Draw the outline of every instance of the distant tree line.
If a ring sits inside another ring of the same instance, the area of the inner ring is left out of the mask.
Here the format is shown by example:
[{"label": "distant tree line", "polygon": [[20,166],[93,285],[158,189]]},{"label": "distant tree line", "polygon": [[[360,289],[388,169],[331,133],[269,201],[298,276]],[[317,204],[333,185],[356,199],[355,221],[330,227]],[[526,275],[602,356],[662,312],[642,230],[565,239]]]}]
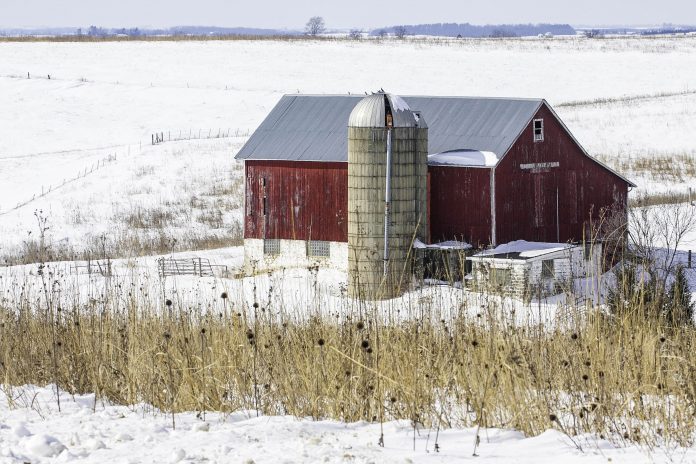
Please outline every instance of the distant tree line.
[{"label": "distant tree line", "polygon": [[[54,31],[45,31],[47,35],[72,35],[94,37],[103,37],[126,36],[130,37],[153,36],[227,36],[231,35],[266,36],[276,36],[299,35],[301,32],[293,32],[270,29],[249,28],[241,27],[228,28],[224,27],[188,26],[178,26],[164,29],[141,29],[137,27],[133,28],[107,28],[91,25],[86,29],[68,30],[62,29]],[[25,32],[28,35],[41,35],[43,31],[37,30]]]},{"label": "distant tree line", "polygon": [[[123,28],[107,29],[99,27],[92,25],[87,29],[86,34],[91,37],[104,37],[118,35],[128,36],[133,37],[137,37],[143,34],[142,33],[139,28],[128,28],[130,29]],[[81,28],[77,30],[77,35],[84,35]]]},{"label": "distant tree line", "polygon": [[377,29],[371,32],[371,35],[379,36],[384,34],[388,31],[393,31],[397,38],[400,34],[419,35],[459,37],[502,37],[533,36],[549,33],[556,35],[576,35],[575,29],[568,24],[532,24],[474,25],[467,23],[438,23],[436,24],[402,25]]},{"label": "distant tree line", "polygon": [[640,32],[643,35],[650,35],[673,34],[682,34],[696,32],[696,27],[681,26],[677,27],[671,26],[665,26],[665,27],[649,29],[650,30],[644,30]]}]

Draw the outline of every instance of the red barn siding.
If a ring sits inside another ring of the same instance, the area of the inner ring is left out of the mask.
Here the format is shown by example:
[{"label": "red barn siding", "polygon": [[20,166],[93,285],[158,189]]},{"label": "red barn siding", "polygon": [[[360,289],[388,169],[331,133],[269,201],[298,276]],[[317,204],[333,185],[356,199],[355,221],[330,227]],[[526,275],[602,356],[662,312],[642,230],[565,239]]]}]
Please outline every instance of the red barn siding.
[{"label": "red barn siding", "polygon": [[[549,109],[543,104],[535,117],[544,119],[544,141],[534,142],[531,121],[496,169],[496,208],[497,242],[503,243],[519,239],[554,242],[582,241],[585,226],[592,219],[596,221],[602,208],[610,208],[626,204],[628,188],[627,182],[586,156]],[[544,163],[558,162],[560,166],[534,170],[521,169],[520,164]]]},{"label": "red barn siding", "polygon": [[470,168],[450,166],[429,166],[430,191],[429,206],[431,241],[436,242],[455,239],[465,241],[476,246],[489,244],[491,239],[490,190],[490,169],[484,168]]},{"label": "red barn siding", "polygon": [[246,191],[245,226],[244,238],[255,238],[342,241],[347,242],[347,163],[268,161],[246,160],[245,165]]},{"label": "red barn siding", "polygon": [[[548,107],[543,104],[535,117],[544,119],[544,142],[533,142],[532,121],[495,169],[496,243],[522,239],[533,241],[582,241],[589,219],[597,220],[602,209],[626,205],[628,186],[626,181],[586,156]],[[347,163],[246,160],[245,164],[246,182],[245,238],[309,239],[347,242]],[[490,168],[428,166],[428,192],[430,236],[432,242],[457,239],[481,246],[491,244],[491,215]],[[521,164],[559,162],[558,167],[531,170],[520,168]]]}]

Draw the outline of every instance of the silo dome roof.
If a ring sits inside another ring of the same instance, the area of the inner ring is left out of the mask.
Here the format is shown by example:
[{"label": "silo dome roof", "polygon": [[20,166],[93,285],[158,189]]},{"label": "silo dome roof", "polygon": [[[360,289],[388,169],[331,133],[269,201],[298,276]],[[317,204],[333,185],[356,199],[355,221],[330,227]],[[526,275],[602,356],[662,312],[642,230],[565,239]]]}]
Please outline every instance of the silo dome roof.
[{"label": "silo dome roof", "polygon": [[352,111],[349,118],[349,127],[385,127],[386,107],[388,102],[393,119],[393,127],[418,127],[417,120],[407,103],[399,96],[382,92],[378,92],[368,96],[359,101]]}]

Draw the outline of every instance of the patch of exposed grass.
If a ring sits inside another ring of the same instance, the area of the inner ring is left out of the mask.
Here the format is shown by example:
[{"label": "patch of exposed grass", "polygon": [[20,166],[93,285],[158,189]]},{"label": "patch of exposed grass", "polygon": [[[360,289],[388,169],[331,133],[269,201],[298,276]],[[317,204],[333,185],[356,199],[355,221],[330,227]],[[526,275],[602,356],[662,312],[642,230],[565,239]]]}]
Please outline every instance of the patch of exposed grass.
[{"label": "patch of exposed grass", "polygon": [[696,90],[682,90],[684,91],[670,92],[659,92],[647,94],[627,95],[619,97],[604,97],[592,99],[567,101],[559,103],[553,106],[560,108],[567,107],[596,106],[609,105],[619,103],[630,103],[679,96],[692,95],[696,94]]},{"label": "patch of exposed grass", "polygon": [[673,154],[654,154],[649,156],[645,156],[625,158],[607,155],[598,155],[597,159],[608,165],[613,169],[626,175],[633,175],[646,177],[657,181],[678,182],[686,182],[696,180],[696,153],[677,153]]}]

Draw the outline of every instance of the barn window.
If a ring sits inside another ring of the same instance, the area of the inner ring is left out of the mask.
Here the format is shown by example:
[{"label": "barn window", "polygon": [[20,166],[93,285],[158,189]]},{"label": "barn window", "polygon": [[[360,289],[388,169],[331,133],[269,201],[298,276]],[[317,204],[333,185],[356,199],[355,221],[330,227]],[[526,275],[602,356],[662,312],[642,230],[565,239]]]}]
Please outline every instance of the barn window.
[{"label": "barn window", "polygon": [[263,249],[264,255],[276,255],[280,254],[280,239],[265,239],[263,242]]},{"label": "barn window", "polygon": [[543,119],[534,119],[533,123],[534,139],[535,142],[540,142],[544,140],[543,121]]},{"label": "barn window", "polygon": [[554,278],[555,274],[554,262],[553,258],[548,260],[543,260],[542,263],[542,268],[541,277],[544,278]]},{"label": "barn window", "polygon": [[264,176],[261,180],[262,188],[262,195],[263,195],[262,199],[263,215],[266,216],[268,215],[268,207],[267,186],[267,180]]},{"label": "barn window", "polygon": [[310,240],[307,243],[307,256],[312,257],[330,257],[330,242],[326,241]]}]

